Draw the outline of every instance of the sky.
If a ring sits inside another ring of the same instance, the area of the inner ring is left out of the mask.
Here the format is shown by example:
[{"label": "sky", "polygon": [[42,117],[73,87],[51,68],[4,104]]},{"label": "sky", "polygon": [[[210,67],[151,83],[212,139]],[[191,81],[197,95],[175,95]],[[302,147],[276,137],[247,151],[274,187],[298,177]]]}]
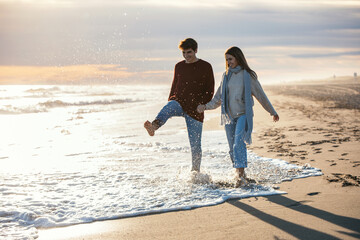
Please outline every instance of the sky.
[{"label": "sky", "polygon": [[216,81],[220,81],[221,76],[225,69],[224,51],[231,46],[237,46],[242,49],[251,68],[257,72],[261,83],[283,82],[307,79],[321,79],[336,76],[352,76],[355,72],[360,73],[360,0],[255,0],[251,1],[237,0],[73,0],[0,0],[0,84],[74,84],[151,83],[172,83],[174,64],[183,59],[178,45],[181,40],[191,36],[199,43],[198,57],[212,64]]}]

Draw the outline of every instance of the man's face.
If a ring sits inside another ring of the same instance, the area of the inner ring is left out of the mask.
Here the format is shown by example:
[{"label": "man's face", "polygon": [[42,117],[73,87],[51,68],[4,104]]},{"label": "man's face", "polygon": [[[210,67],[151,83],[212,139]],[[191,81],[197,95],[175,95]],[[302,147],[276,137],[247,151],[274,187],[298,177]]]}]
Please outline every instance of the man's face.
[{"label": "man's face", "polygon": [[196,61],[197,60],[196,56],[197,50],[195,52],[194,50],[190,48],[191,49],[185,49],[182,51],[183,55],[183,56],[185,59],[186,63],[192,63]]}]

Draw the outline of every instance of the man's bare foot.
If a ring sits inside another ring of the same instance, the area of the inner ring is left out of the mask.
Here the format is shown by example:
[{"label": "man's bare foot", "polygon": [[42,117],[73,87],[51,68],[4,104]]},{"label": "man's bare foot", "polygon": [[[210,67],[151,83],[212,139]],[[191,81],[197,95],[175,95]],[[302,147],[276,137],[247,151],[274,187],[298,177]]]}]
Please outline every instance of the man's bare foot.
[{"label": "man's bare foot", "polygon": [[151,122],[147,121],[144,123],[144,128],[149,132],[147,133],[151,136],[154,136],[155,132],[155,130]]}]

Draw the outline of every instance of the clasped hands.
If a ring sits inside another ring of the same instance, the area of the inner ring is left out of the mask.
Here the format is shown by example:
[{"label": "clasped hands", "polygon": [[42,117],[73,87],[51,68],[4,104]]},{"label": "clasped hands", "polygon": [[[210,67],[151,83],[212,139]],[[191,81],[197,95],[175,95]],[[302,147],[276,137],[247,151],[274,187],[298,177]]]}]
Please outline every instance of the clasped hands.
[{"label": "clasped hands", "polygon": [[199,106],[198,104],[197,110],[199,113],[203,113],[206,109],[206,106],[201,104]]}]

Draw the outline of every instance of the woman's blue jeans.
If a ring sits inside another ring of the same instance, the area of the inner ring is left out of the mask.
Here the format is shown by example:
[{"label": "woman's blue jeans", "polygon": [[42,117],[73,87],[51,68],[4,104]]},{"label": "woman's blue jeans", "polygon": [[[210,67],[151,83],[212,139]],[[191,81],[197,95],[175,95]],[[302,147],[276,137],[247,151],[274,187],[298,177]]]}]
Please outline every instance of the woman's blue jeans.
[{"label": "woman's blue jeans", "polygon": [[180,116],[185,118],[191,150],[192,158],[192,170],[196,171],[200,171],[201,160],[202,154],[201,143],[201,139],[203,123],[194,119],[185,113],[182,108],[180,104],[175,100],[171,100],[161,109],[156,118],[158,121],[160,127],[165,124],[168,119],[175,116]]},{"label": "woman's blue jeans", "polygon": [[245,130],[246,116],[247,115],[243,115],[238,118],[234,119],[234,121],[229,124],[225,124],[225,129],[227,137],[230,150],[229,152],[231,160],[232,160],[234,169],[235,168],[246,168],[247,166],[247,152],[246,145],[243,138],[241,133]]}]

